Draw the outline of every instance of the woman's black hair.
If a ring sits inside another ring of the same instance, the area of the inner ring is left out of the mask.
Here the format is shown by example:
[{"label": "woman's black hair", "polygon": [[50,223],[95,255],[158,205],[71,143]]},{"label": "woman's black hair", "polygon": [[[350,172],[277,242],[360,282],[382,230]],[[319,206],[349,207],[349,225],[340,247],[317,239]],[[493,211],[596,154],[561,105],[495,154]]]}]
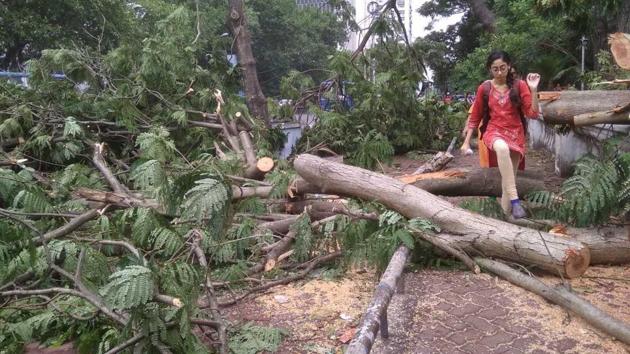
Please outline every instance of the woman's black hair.
[{"label": "woman's black hair", "polygon": [[507,77],[507,85],[510,91],[509,94],[511,102],[517,106],[521,104],[519,95],[513,89],[514,81],[515,81],[513,73],[511,71],[512,66],[512,62],[510,57],[508,53],[504,51],[493,51],[488,57],[486,63],[486,69],[490,70],[492,63],[497,60],[500,59],[507,63],[510,68],[508,68]]}]

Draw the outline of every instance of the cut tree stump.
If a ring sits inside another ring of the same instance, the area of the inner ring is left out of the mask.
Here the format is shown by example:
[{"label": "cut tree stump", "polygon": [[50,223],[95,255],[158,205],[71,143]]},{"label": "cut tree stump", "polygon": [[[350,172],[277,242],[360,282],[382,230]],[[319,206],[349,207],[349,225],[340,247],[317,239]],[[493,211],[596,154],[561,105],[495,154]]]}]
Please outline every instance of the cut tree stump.
[{"label": "cut tree stump", "polygon": [[608,42],[611,47],[611,51],[616,63],[622,68],[626,70],[630,70],[630,35],[625,33],[618,32],[610,35]]},{"label": "cut tree stump", "polygon": [[626,108],[630,102],[630,91],[626,90],[589,90],[582,91],[540,92],[539,97],[544,120],[546,123],[557,124],[566,124],[576,126],[580,126],[607,123],[614,124],[630,124],[630,117]]},{"label": "cut tree stump", "polygon": [[[423,175],[405,176],[399,178],[402,182],[409,183],[432,194],[447,196],[491,196],[500,197],[502,193],[501,184],[501,177],[498,168],[481,168],[470,170],[461,169],[455,170],[449,170],[433,173]],[[516,179],[517,187],[519,196],[524,196],[531,192],[545,190],[544,181],[540,178],[534,178],[529,174],[519,172]]]},{"label": "cut tree stump", "polygon": [[450,234],[445,240],[450,245],[470,253],[496,257],[507,259],[527,265],[535,265],[548,271],[572,278],[582,275],[586,270],[590,262],[590,253],[588,247],[581,243],[542,232],[524,228],[469,212],[416,187],[405,184],[393,178],[356,167],[329,162],[312,155],[302,154],[295,159],[294,166],[299,175],[307,181],[319,186],[324,192],[352,196],[366,200],[379,202],[409,218],[423,218],[428,219],[442,228],[443,233]]},{"label": "cut tree stump", "polygon": [[400,246],[392,257],[379,283],[376,287],[372,300],[366,312],[363,317],[356,333],[353,339],[350,343],[345,353],[348,354],[365,354],[369,353],[374,343],[379,330],[384,338],[388,338],[387,319],[387,309],[392,297],[395,292],[409,254],[409,249],[404,246]]}]

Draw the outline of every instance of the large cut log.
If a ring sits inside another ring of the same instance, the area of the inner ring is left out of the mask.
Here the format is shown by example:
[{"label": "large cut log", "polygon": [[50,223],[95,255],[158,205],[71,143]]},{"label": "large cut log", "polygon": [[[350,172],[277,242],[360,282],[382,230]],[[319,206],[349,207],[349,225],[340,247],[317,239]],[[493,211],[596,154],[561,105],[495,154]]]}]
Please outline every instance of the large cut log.
[{"label": "large cut log", "polygon": [[630,124],[630,118],[627,109],[628,104],[630,104],[630,91],[626,90],[591,90],[589,91],[572,91],[550,92],[540,92],[540,105],[545,122],[555,124],[567,124],[577,126],[581,126],[606,123],[615,124]]},{"label": "large cut log", "polygon": [[299,175],[307,181],[317,185],[325,192],[353,196],[366,200],[379,202],[409,218],[427,218],[442,228],[443,232],[450,234],[456,239],[462,239],[460,248],[467,252],[508,259],[527,265],[535,265],[543,269],[569,277],[577,277],[584,273],[590,263],[590,253],[588,248],[581,243],[542,232],[525,228],[482,216],[454,206],[450,203],[432,194],[413,186],[405,184],[393,178],[363,169],[327,161],[312,155],[303,154],[297,157],[294,162],[294,166]]},{"label": "large cut log", "polygon": [[630,325],[612,317],[590,303],[563,287],[558,287],[552,288],[541,281],[533,277],[517,271],[502,263],[482,258],[476,258],[475,260],[482,268],[490,271],[512,283],[525,289],[535,293],[544,298],[573,312],[601,331],[627,344],[630,344]]},{"label": "large cut log", "polygon": [[387,308],[400,280],[406,262],[409,254],[409,249],[404,246],[400,246],[392,257],[388,266],[375,290],[373,298],[369,306],[353,339],[349,345],[346,354],[365,354],[369,353],[379,331],[381,331],[381,337],[388,338],[387,319]]},{"label": "large cut log", "polygon": [[[415,186],[433,194],[447,196],[493,196],[500,197],[502,193],[501,186],[501,177],[498,168],[480,168],[482,169],[465,170],[467,169],[448,170],[441,173],[412,176],[404,176],[398,179],[406,183],[411,183]],[[524,196],[531,192],[545,190],[544,182],[541,177],[535,178],[530,174],[519,171],[516,179],[518,192],[519,196]]]},{"label": "large cut log", "polygon": [[630,70],[630,35],[625,33],[618,32],[610,35],[608,41],[611,47],[611,51],[616,62],[622,69]]}]

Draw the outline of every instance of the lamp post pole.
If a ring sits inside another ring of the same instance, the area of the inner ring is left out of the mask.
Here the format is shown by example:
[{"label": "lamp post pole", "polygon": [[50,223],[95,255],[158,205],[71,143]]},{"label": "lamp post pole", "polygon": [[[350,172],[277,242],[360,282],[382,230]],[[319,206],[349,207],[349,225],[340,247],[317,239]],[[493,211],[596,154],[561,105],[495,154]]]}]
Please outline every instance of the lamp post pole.
[{"label": "lamp post pole", "polygon": [[585,50],[586,44],[588,40],[587,39],[583,34],[580,40],[581,42],[581,90],[584,90],[584,81],[585,61]]}]

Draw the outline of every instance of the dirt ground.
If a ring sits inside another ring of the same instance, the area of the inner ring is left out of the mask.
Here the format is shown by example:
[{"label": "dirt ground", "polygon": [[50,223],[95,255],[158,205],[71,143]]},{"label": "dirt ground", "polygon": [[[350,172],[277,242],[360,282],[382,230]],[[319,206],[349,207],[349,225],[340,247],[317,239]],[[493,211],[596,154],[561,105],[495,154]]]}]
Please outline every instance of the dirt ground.
[{"label": "dirt ground", "polygon": [[[395,295],[389,308],[390,338],[385,341],[379,338],[372,353],[629,353],[630,348],[591,327],[578,318],[537,296],[488,274],[475,275],[466,271],[429,269],[405,272],[405,291]],[[317,275],[303,281],[271,289],[265,293],[226,309],[226,315],[235,324],[250,322],[263,326],[284,328],[288,333],[277,353],[342,353],[370,300],[378,280],[373,271],[364,271],[349,272],[339,279],[329,280]],[[589,268],[584,277],[569,282],[575,292],[624,322],[630,323],[630,266],[604,267],[598,266]],[[530,150],[527,155],[527,169],[540,173],[549,189],[557,190],[563,180],[554,175],[553,159],[547,152]],[[411,173],[422,163],[422,159],[400,156],[383,172],[394,176]],[[457,156],[448,168],[477,166],[477,156]],[[560,283],[559,278],[542,276],[543,281],[553,284]]]}]

